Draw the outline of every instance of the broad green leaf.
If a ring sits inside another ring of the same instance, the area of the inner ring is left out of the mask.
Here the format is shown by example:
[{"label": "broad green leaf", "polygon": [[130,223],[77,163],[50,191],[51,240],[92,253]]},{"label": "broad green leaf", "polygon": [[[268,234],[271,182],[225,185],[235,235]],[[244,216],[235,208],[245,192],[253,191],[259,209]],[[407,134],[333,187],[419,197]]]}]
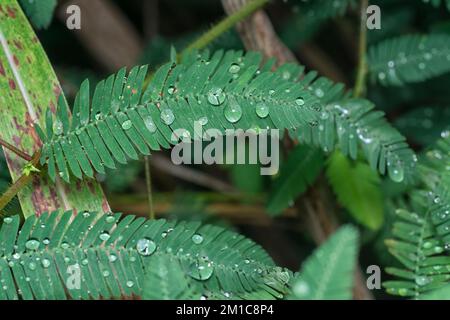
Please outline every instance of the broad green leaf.
[{"label": "broad green leaf", "polygon": [[[29,154],[33,154],[42,145],[39,137],[33,126],[38,124],[43,127],[45,120],[45,114],[47,109],[54,112],[59,97],[65,107],[65,99],[61,92],[61,87],[44,51],[20,7],[15,0],[3,0],[0,5],[0,106],[2,113],[0,120],[0,129],[1,137]],[[33,187],[23,189],[18,196],[23,211],[25,215],[33,213],[39,214],[45,211],[52,210],[62,207],[67,208],[80,208],[98,211],[109,210],[108,204],[98,183],[92,180],[88,180],[63,186],[59,180],[55,183],[44,177],[36,177],[33,181]],[[8,166],[14,181],[21,175],[25,162],[10,152],[5,151]],[[54,148],[55,155],[60,154],[59,145]]]},{"label": "broad green leaf", "polygon": [[338,199],[339,203],[345,207],[349,212],[358,222],[371,229],[376,230],[380,228],[383,222],[384,209],[381,188],[381,181],[376,172],[372,171],[368,165],[359,161],[353,163],[336,150],[329,159],[326,171],[327,176],[331,186]]}]

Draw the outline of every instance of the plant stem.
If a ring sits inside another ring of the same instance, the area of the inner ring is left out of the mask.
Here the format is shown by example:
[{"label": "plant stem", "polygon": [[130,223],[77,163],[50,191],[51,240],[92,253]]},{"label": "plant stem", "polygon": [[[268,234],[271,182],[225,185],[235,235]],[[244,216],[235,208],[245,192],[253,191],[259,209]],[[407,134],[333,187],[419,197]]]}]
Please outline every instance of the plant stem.
[{"label": "plant stem", "polygon": [[365,92],[365,83],[367,71],[366,51],[367,47],[367,28],[366,24],[367,18],[367,14],[368,0],[361,0],[361,13],[360,11],[361,17],[360,23],[359,42],[359,50],[358,48],[359,55],[359,59],[357,72],[357,76],[354,91],[354,97],[361,97]]},{"label": "plant stem", "polygon": [[26,153],[24,152],[0,138],[0,145],[11,151],[20,157],[24,159],[29,162],[30,161],[32,160],[32,157]]},{"label": "plant stem", "polygon": [[151,181],[150,159],[150,156],[146,156],[144,157],[145,163],[145,172],[146,182],[147,194],[149,210],[149,218],[151,219],[155,219],[155,214],[153,204],[153,199]]},{"label": "plant stem", "polygon": [[180,54],[180,56],[194,49],[200,49],[205,47],[222,34],[230,29],[237,23],[243,20],[250,15],[260,8],[264,6],[270,0],[254,0],[249,2],[243,6],[237,11],[233,14],[228,16],[185,48]]},{"label": "plant stem", "polygon": [[[35,174],[32,173],[28,174],[22,174],[5,192],[0,198],[0,210],[3,210],[8,203],[31,181],[34,175]],[[41,153],[39,149],[33,156],[31,160],[31,164],[34,166],[38,166]]]}]

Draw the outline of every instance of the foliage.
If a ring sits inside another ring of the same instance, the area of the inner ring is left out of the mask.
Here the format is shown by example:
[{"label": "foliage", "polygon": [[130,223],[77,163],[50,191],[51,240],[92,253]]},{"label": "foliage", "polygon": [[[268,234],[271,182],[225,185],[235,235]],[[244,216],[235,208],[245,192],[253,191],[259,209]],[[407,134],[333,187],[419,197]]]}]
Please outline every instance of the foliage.
[{"label": "foliage", "polygon": [[358,241],[358,232],[354,227],[348,226],[344,226],[338,231],[312,254],[304,263],[300,272],[293,281],[291,298],[295,299],[310,300],[344,300],[351,299],[354,270],[356,264]]},{"label": "foliage", "polygon": [[[56,212],[42,214],[39,218],[32,216],[26,220],[19,233],[19,216],[5,218],[0,231],[0,280],[4,286],[0,293],[0,299],[63,299],[68,298],[79,299],[141,296],[145,287],[144,297],[176,298],[187,297],[187,291],[180,292],[183,282],[187,288],[189,282],[194,282],[198,290],[217,294],[221,292],[238,296],[258,291],[264,291],[276,297],[282,296],[289,278],[284,282],[272,277],[271,273],[280,272],[265,251],[252,241],[225,229],[209,225],[202,226],[196,222],[178,222],[162,220],[148,220],[128,215],[122,219],[120,214],[100,215],[88,212],[81,212],[72,220],[72,210],[60,215]],[[170,291],[154,291],[177,279],[177,286]],[[81,279],[78,287],[71,276],[76,268],[81,274]],[[165,263],[170,260],[170,269]],[[145,285],[145,276],[150,282]]]},{"label": "foliage", "polygon": [[34,26],[39,29],[48,27],[52,21],[54,9],[55,9],[57,2],[56,0],[20,0],[20,4]]}]

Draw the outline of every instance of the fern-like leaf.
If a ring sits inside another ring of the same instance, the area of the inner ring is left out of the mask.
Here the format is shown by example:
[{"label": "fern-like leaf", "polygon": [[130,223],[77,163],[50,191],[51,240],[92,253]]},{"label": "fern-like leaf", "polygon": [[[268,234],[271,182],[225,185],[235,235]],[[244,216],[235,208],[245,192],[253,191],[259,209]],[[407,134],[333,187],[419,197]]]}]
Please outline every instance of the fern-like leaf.
[{"label": "fern-like leaf", "polygon": [[293,281],[291,298],[295,299],[310,300],[326,300],[337,299],[339,300],[350,299],[352,295],[352,287],[358,247],[358,233],[356,229],[350,226],[342,227],[314,252],[304,263],[300,272]]},{"label": "fern-like leaf", "polygon": [[[156,268],[162,262],[157,259],[170,259],[177,262],[182,269],[185,277],[191,278],[198,288],[217,293],[224,291],[237,296],[265,291],[267,295],[281,297],[287,281],[276,277],[278,270],[268,255],[252,241],[222,228],[208,225],[201,226],[196,222],[178,222],[162,220],[147,220],[129,215],[120,219],[121,214],[99,215],[83,211],[74,217],[69,210],[62,215],[44,213],[39,217],[32,216],[26,220],[19,233],[19,216],[5,218],[0,231],[0,299],[79,299],[142,296],[146,271],[148,266]],[[165,297],[165,293],[147,291],[147,295]],[[175,290],[167,294],[182,295]],[[77,272],[80,275],[78,285],[75,276]]]},{"label": "fern-like leaf", "polygon": [[267,205],[267,211],[272,215],[276,215],[282,212],[286,208],[313,183],[323,167],[324,161],[323,152],[315,148],[303,145],[299,145],[290,153],[286,163],[281,168],[280,176],[277,177],[273,183],[273,187]]},{"label": "fern-like leaf", "polygon": [[369,49],[368,58],[369,69],[372,79],[379,81],[382,85],[400,86],[409,83],[421,82],[428,79],[435,77],[450,71],[450,36],[442,34],[432,34],[430,35],[408,35],[384,41]]}]

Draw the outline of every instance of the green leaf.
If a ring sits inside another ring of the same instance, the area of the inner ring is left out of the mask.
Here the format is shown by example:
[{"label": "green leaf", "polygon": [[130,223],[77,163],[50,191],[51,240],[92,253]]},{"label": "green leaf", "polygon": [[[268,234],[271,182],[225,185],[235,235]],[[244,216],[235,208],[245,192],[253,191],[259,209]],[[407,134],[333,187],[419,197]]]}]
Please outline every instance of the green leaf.
[{"label": "green leaf", "polygon": [[421,0],[425,3],[430,4],[435,7],[437,8],[438,7],[445,3],[447,9],[450,11],[450,0]]},{"label": "green leaf", "polygon": [[344,206],[357,221],[368,228],[374,230],[378,230],[382,225],[384,212],[383,199],[381,191],[381,181],[376,172],[372,171],[368,165],[359,161],[353,163],[336,150],[329,159],[326,172],[328,179],[333,190],[337,197],[340,204]]},{"label": "green leaf", "polygon": [[315,180],[321,171],[324,163],[323,153],[316,148],[303,145],[299,145],[290,153],[286,162],[282,167],[280,171],[280,175],[274,180],[267,206],[267,211],[272,215],[278,215],[292,203],[298,196],[306,191],[309,185],[313,184]]},{"label": "green leaf", "polygon": [[421,296],[420,300],[450,300],[450,285],[446,285],[446,286],[436,290],[430,292]]},{"label": "green leaf", "polygon": [[196,289],[192,279],[187,276],[176,258],[165,255],[156,255],[147,266],[147,272],[145,279],[142,298],[148,300],[185,300],[189,299],[198,301],[201,295],[195,292]]},{"label": "green leaf", "polygon": [[292,295],[289,297],[293,299],[310,300],[344,300],[351,299],[355,266],[357,262],[358,240],[358,231],[352,226],[343,226],[317,249],[313,253],[304,263],[300,272],[293,281],[292,286]]},{"label": "green leaf", "polygon": [[397,38],[386,40],[369,49],[368,58],[369,71],[373,80],[379,81],[383,85],[401,86],[407,83],[421,82],[426,80],[443,74],[450,71],[450,36],[442,34],[432,34],[430,35],[412,35],[402,36]]},{"label": "green leaf", "polygon": [[[59,82],[41,45],[23,12],[16,0],[2,0],[0,14],[0,97],[2,112],[2,120],[0,124],[1,137],[8,142],[13,143],[21,150],[31,155],[41,147],[38,125],[44,126],[47,109],[54,111],[59,99],[61,106],[67,107]],[[55,183],[51,182],[46,175],[36,175],[33,180],[33,187],[21,189],[18,196],[24,215],[39,214],[45,211],[62,206],[69,208],[83,208],[95,211],[102,212],[109,209],[100,186],[96,181],[90,180],[80,181],[64,186],[59,181]],[[8,151],[5,151],[12,180],[16,181],[22,174],[22,169],[25,164],[20,158]],[[60,159],[61,149],[55,145],[54,153]],[[67,108],[64,114],[68,114]]]},{"label": "green leaf", "polygon": [[46,28],[50,25],[53,17],[53,13],[56,6],[57,2],[56,0],[20,0],[20,4],[34,26],[39,29]]},{"label": "green leaf", "polygon": [[[255,294],[280,298],[286,292],[290,274],[282,273],[263,249],[252,241],[233,232],[211,225],[202,225],[198,222],[180,222],[161,220],[148,220],[130,215],[121,218],[121,214],[100,215],[90,212],[80,212],[74,217],[70,210],[61,215],[56,212],[26,219],[19,232],[19,216],[5,218],[0,229],[0,281],[4,289],[0,289],[0,299],[91,299],[142,296],[146,277],[152,282],[147,284],[146,297],[164,299],[170,297],[186,298],[191,296],[191,287],[217,295],[227,292],[234,297],[241,298]],[[174,280],[180,287],[167,291],[161,286],[171,286]],[[169,272],[173,278],[164,278],[164,272]],[[160,287],[151,281],[157,281]]]}]

